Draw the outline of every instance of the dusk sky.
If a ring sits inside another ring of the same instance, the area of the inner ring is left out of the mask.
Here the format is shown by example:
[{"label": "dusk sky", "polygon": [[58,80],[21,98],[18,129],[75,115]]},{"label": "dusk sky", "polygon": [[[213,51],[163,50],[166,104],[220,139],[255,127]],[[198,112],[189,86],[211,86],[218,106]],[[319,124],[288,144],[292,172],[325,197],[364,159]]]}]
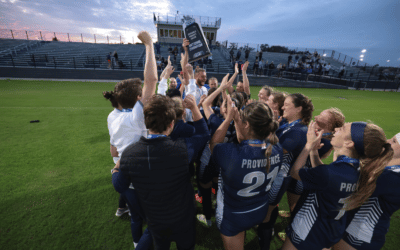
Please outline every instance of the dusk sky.
[{"label": "dusk sky", "polygon": [[172,17],[178,10],[180,14],[197,15],[222,18],[222,24],[217,36],[218,41],[261,43],[298,47],[336,49],[375,49],[387,52],[393,66],[398,66],[400,62],[400,0],[386,0],[382,1],[370,0],[319,0],[299,1],[287,0],[253,1],[226,0],[220,1],[183,1],[155,0],[141,1],[129,0],[125,1],[99,0],[80,1],[62,0],[55,1],[49,0],[24,1],[16,0],[0,0],[0,29],[47,31],[67,33],[86,33],[90,34],[122,36],[125,41],[132,41],[140,30],[148,30],[156,39],[156,29],[153,23],[153,11],[162,15],[170,14]]}]

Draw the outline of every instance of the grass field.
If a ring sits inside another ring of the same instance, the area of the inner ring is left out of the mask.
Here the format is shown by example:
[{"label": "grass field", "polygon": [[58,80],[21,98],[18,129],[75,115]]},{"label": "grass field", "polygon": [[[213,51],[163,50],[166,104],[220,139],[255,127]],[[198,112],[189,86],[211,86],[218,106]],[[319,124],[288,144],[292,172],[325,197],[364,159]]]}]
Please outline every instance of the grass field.
[{"label": "grass field", "polygon": [[[112,90],[116,83],[74,82],[0,80],[0,168],[0,200],[0,249],[133,249],[128,216],[118,218],[114,215],[118,204],[118,193],[112,188],[110,170],[114,165],[109,152],[109,138],[106,120],[107,116],[112,110],[110,103],[102,97],[102,91]],[[346,116],[346,121],[372,121],[384,129],[388,139],[400,131],[400,93],[341,90],[279,88],[290,93],[300,92],[310,97],[315,107],[315,115],[324,109],[331,107],[339,107]],[[221,238],[215,224],[209,230],[197,224],[197,249],[223,249]],[[384,249],[398,249],[400,244],[400,211],[393,215]],[[258,239],[254,230],[248,230],[245,249],[258,249]],[[288,222],[278,219],[276,230],[283,230]],[[272,249],[278,249],[282,243],[275,237]],[[260,87],[252,87],[252,96],[256,97]],[[279,207],[288,209],[285,196]],[[32,120],[40,120],[40,123],[28,123]]]}]

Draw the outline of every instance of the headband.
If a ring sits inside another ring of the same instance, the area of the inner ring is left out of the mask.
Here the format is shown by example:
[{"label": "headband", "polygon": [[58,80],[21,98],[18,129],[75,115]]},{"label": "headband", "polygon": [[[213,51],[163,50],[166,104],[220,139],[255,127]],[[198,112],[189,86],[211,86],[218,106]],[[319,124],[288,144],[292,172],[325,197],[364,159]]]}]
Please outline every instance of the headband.
[{"label": "headband", "polygon": [[364,131],[367,124],[366,122],[353,122],[351,126],[351,136],[352,140],[354,143],[355,148],[359,156],[363,156],[364,154]]},{"label": "headband", "polygon": [[397,141],[400,145],[400,133],[399,133],[395,135]]}]

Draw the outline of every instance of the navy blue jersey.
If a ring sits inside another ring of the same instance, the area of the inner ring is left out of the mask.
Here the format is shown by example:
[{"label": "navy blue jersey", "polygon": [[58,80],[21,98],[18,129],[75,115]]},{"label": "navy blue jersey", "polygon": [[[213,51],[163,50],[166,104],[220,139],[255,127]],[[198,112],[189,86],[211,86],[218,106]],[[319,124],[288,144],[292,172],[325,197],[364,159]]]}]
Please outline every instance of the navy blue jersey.
[{"label": "navy blue jersey", "polygon": [[[209,129],[211,136],[212,137],[219,126],[223,123],[224,119],[224,118],[220,116],[215,114],[211,114],[207,122],[208,122]],[[228,129],[225,137],[226,137],[224,142],[227,142],[232,140],[236,135],[235,128],[233,124],[233,122],[232,121]]]},{"label": "navy blue jersey", "polygon": [[169,136],[172,140],[176,140],[179,138],[188,138],[194,135],[195,134],[195,130],[194,126],[184,122],[183,120],[177,120],[175,124],[174,129]]},{"label": "navy blue jersey", "polygon": [[385,236],[389,229],[390,223],[390,218],[394,212],[400,209],[400,166],[388,166],[377,179],[377,185],[375,191],[371,196],[368,201],[359,208],[350,212],[348,216],[348,220],[349,224],[346,229],[344,240],[356,249],[378,249],[382,248],[385,242]]},{"label": "navy blue jersey", "polygon": [[298,120],[291,123],[287,123],[278,128],[276,134],[278,135],[279,141],[283,149],[287,151],[284,156],[284,163],[282,167],[285,172],[289,173],[291,168],[299,155],[303,149],[307,141],[307,137],[306,137],[308,129],[307,126],[301,123],[300,120]]},{"label": "navy blue jersey", "polygon": [[[214,147],[211,161],[220,171],[221,180],[219,184],[217,199],[217,209],[216,213],[217,225],[223,235],[232,236],[262,222],[268,211],[268,193],[272,183],[279,171],[282,160],[282,149],[280,145],[273,146],[270,162],[271,165],[268,174],[266,169],[268,161],[265,156],[266,148],[248,146],[247,141],[237,144],[233,144],[229,143],[219,144]],[[233,220],[231,216],[235,215],[240,216]]]},{"label": "navy blue jersey", "polygon": [[304,191],[294,211],[295,215],[292,222],[287,229],[287,233],[291,241],[297,249],[317,249],[328,248],[335,244],[342,238],[345,231],[347,214],[342,208],[343,207],[345,198],[355,191],[359,177],[359,173],[356,167],[345,162],[345,156],[339,156],[336,161],[328,165],[321,165],[314,168],[304,168],[300,169],[299,174],[304,187]]},{"label": "navy blue jersey", "polygon": [[[287,190],[292,193],[297,195],[301,195],[303,192],[303,187],[302,182],[294,179],[291,179],[290,183]],[[324,138],[320,140],[322,141],[320,142],[324,144],[324,146],[318,150],[319,157],[323,158],[322,157],[331,150],[332,146],[330,142],[330,140]],[[306,163],[304,167],[309,168],[311,168],[312,167],[310,157],[308,157]]]}]

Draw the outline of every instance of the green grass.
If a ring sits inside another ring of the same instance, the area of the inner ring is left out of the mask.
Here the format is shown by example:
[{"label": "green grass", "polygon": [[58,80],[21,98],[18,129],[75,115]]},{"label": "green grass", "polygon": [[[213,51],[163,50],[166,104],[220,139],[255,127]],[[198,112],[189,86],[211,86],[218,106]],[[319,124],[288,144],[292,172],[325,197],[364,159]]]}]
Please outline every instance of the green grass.
[{"label": "green grass", "polygon": [[[114,215],[118,204],[118,195],[112,187],[110,169],[114,166],[109,151],[109,138],[106,120],[107,116],[112,110],[110,103],[102,97],[102,91],[112,90],[116,83],[32,81],[0,80],[0,168],[1,187],[0,192],[0,245],[2,249],[133,249],[128,216],[118,218]],[[400,93],[339,90],[279,88],[290,93],[300,92],[310,97],[315,107],[315,114],[329,107],[339,107],[350,121],[360,121],[371,120],[384,129],[388,138],[399,132],[400,112]],[[214,223],[210,230],[197,224],[197,249],[222,249],[223,245],[218,231]],[[384,249],[396,249],[400,242],[399,211],[392,218]],[[258,241],[255,230],[248,230],[245,249],[258,249]],[[276,230],[283,230],[288,222],[278,219]],[[278,249],[282,244],[275,238],[271,249]],[[252,87],[252,97],[257,97],[259,87]],[[287,210],[286,197],[280,206]],[[30,120],[40,120],[40,123],[29,123]]]}]

